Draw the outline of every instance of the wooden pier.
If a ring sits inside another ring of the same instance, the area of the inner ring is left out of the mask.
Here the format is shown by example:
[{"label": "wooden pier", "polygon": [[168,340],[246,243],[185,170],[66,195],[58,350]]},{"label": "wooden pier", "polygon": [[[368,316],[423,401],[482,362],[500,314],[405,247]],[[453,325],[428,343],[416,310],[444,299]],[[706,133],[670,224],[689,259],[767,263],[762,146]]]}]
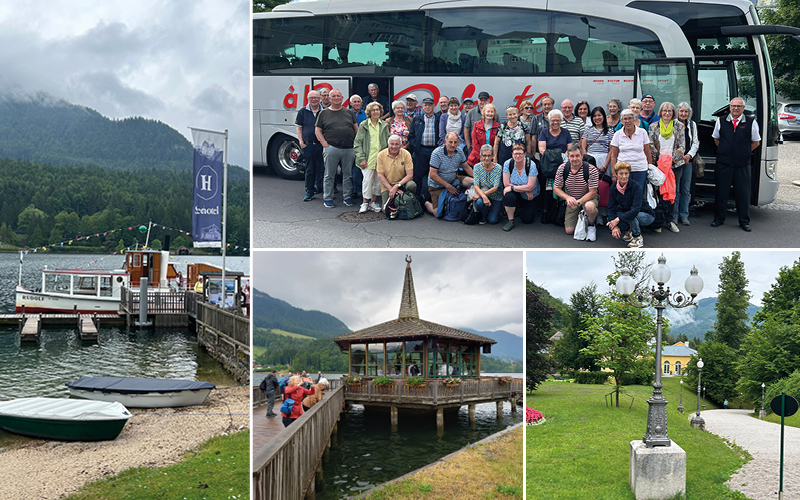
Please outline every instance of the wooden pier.
[{"label": "wooden pier", "polygon": [[77,327],[82,340],[91,341],[97,341],[97,330],[101,322],[105,324],[123,324],[123,317],[116,313],[92,314],[64,313],[55,313],[29,314],[18,313],[14,314],[0,314],[0,325],[17,327],[20,334],[20,342],[37,342],[41,335],[42,328],[47,326],[68,327]]},{"label": "wooden pier", "polygon": [[242,314],[223,309],[210,303],[197,301],[196,306],[197,315],[195,324],[199,345],[205,347],[207,351],[241,382],[250,380],[251,355],[250,350],[250,318]]},{"label": "wooden pier", "polygon": [[289,426],[279,432],[264,445],[260,447],[255,447],[256,439],[262,421],[271,420],[263,425],[273,427],[279,418],[267,419],[261,414],[253,418],[254,450],[251,468],[253,472],[252,492],[256,500],[280,499],[285,500],[315,499],[316,481],[322,477],[322,457],[331,447],[331,436],[337,432],[337,423],[343,406],[345,389],[340,387],[331,391],[326,391],[323,399]]}]

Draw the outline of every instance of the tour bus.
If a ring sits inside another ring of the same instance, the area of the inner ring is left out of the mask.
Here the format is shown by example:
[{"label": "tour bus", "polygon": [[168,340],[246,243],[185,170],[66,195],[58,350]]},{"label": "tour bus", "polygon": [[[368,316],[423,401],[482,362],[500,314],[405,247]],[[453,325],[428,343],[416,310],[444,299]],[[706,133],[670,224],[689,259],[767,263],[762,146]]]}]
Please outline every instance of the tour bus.
[{"label": "tour bus", "polygon": [[375,83],[390,102],[413,92],[420,103],[424,97],[452,96],[477,100],[478,92],[489,92],[503,119],[506,106],[530,100],[540,114],[542,97],[552,96],[557,106],[565,98],[605,107],[611,97],[620,99],[625,109],[630,98],[653,94],[657,107],[662,101],[691,103],[698,126],[701,154],[706,161],[705,177],[697,179],[697,197],[713,197],[715,145],[711,137],[716,117],[724,115],[731,97],[743,97],[747,115],[757,120],[763,140],[752,156],[752,204],[763,205],[774,201],[777,191],[777,146],[779,139],[776,103],[771,67],[763,34],[799,34],[796,28],[761,25],[754,5],[749,0],[558,0],[502,0],[489,6],[482,0],[441,0],[435,2],[368,0],[329,0],[284,4],[267,13],[253,15],[253,157],[255,166],[271,166],[282,178],[300,179],[295,163],[300,152],[294,123],[297,111],[308,103],[306,95],[312,89],[340,89],[346,99],[354,93],[368,99],[368,84]]}]

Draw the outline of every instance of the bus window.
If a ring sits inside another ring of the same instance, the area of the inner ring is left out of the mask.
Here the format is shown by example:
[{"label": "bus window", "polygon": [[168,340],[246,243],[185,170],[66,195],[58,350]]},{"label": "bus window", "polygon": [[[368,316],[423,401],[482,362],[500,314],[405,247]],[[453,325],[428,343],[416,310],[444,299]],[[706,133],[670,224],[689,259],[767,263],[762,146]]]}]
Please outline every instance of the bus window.
[{"label": "bus window", "polygon": [[712,122],[716,120],[717,114],[722,108],[728,105],[733,97],[741,97],[745,103],[745,113],[749,116],[753,116],[757,111],[757,100],[753,61],[746,60],[738,61],[700,61],[698,68],[698,79],[701,84],[702,92],[701,101],[700,120]]},{"label": "bus window", "polygon": [[324,25],[324,18],[300,17],[271,20],[267,19],[254,21],[254,42],[253,51],[254,63],[253,68],[254,74],[264,74],[272,71],[285,72],[297,72],[310,73],[317,72],[322,68],[323,54],[322,34]]},{"label": "bus window", "polygon": [[652,94],[657,104],[654,111],[658,113],[658,106],[664,102],[671,102],[677,107],[680,102],[691,102],[689,64],[688,60],[668,62],[656,62],[650,63],[645,60],[639,63],[638,77],[639,89],[637,96]]}]

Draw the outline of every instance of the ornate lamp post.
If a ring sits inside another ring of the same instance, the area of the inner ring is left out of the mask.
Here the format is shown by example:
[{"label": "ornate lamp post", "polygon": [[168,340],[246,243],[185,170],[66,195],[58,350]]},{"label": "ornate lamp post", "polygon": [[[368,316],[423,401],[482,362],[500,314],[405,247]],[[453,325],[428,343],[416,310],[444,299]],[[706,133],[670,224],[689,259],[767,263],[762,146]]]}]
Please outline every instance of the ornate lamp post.
[{"label": "ornate lamp post", "polygon": [[635,283],[628,270],[622,270],[622,274],[616,283],[617,291],[632,305],[638,308],[654,307],[657,312],[657,324],[655,354],[655,377],[653,394],[648,401],[649,407],[648,412],[647,429],[643,441],[647,448],[659,446],[670,446],[671,442],[667,433],[667,420],[666,409],[667,401],[663,398],[661,376],[662,334],[663,310],[668,306],[679,308],[698,305],[694,302],[695,297],[702,291],[703,281],[698,275],[697,269],[693,267],[685,283],[686,290],[691,297],[687,297],[684,293],[679,291],[671,294],[669,287],[663,287],[669,281],[671,274],[670,268],[666,264],[666,259],[663,254],[658,259],[658,264],[651,270],[651,276],[658,286],[653,286],[651,290],[639,290],[634,297]]},{"label": "ornate lamp post", "polygon": [[680,401],[678,409],[679,412],[684,413],[684,408],[682,404],[682,394],[683,378],[681,378],[680,383]]},{"label": "ornate lamp post", "polygon": [[766,415],[764,407],[764,398],[765,384],[763,383],[761,384],[762,390],[762,402],[761,409],[759,414],[759,418],[765,418]]},{"label": "ornate lamp post", "polygon": [[701,385],[702,369],[704,365],[701,357],[697,363],[698,371],[699,369],[698,376],[697,399],[697,410],[696,415],[692,417],[691,422],[691,427],[699,429],[704,429],[704,421],[700,415],[700,409]]}]

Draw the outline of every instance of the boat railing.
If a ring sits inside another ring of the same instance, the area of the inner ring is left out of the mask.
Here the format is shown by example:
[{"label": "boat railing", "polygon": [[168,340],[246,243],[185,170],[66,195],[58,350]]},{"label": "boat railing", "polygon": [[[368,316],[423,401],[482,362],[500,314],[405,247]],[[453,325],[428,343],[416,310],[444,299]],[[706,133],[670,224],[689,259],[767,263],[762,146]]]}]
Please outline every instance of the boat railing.
[{"label": "boat railing", "polygon": [[488,400],[512,399],[523,393],[523,379],[514,377],[510,382],[500,377],[481,377],[479,378],[462,378],[459,384],[448,384],[442,379],[424,379],[424,383],[417,385],[409,384],[404,378],[395,379],[391,385],[375,385],[373,379],[364,379],[358,383],[345,383],[342,379],[330,380],[331,387],[344,387],[347,400],[357,403],[362,402],[432,405],[462,403],[467,403]]},{"label": "boat railing", "polygon": [[310,485],[331,435],[335,427],[344,402],[344,388],[341,387],[325,393],[323,399],[260,449],[254,452],[252,465],[254,499],[259,500],[275,499],[298,500],[303,498]]}]

